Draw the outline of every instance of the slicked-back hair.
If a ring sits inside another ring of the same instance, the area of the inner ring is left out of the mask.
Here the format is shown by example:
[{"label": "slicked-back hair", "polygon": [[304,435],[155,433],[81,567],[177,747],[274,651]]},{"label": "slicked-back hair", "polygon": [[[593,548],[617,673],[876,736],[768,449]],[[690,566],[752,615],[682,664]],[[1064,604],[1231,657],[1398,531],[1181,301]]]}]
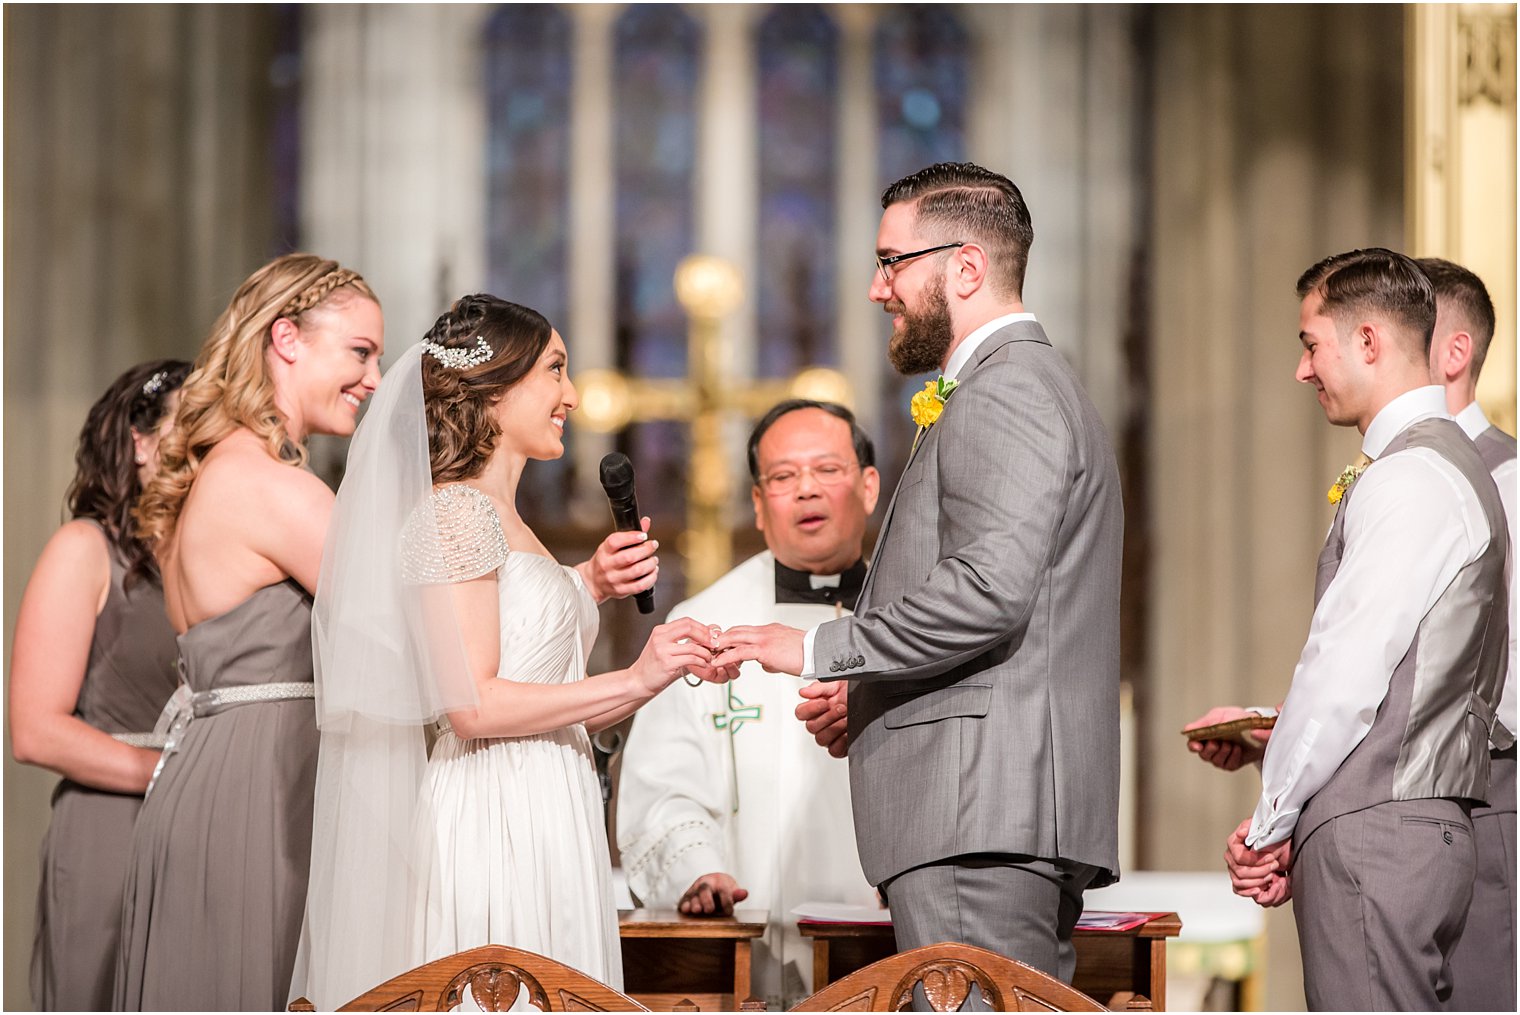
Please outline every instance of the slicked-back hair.
[{"label": "slicked-back hair", "polygon": [[1428,357],[1436,315],[1434,290],[1429,279],[1413,259],[1385,248],[1366,248],[1333,255],[1322,260],[1300,275],[1296,289],[1301,300],[1316,292],[1322,297],[1321,313],[1342,323],[1349,317],[1374,312],[1387,316],[1406,332],[1410,356],[1421,362]]},{"label": "slicked-back hair", "polygon": [[1478,378],[1495,330],[1496,322],[1494,307],[1485,285],[1477,275],[1458,264],[1438,258],[1422,258],[1416,262],[1431,282],[1438,304],[1445,303],[1456,309],[1473,341],[1470,363],[1470,376],[1474,381]]},{"label": "slicked-back hair", "polygon": [[883,210],[899,203],[916,201],[916,228],[929,241],[975,243],[986,250],[990,261],[989,276],[994,292],[1006,299],[1021,299],[1029,252],[1034,236],[1030,214],[1018,188],[1008,178],[972,163],[938,163],[905,177],[887,187],[881,198]]},{"label": "slicked-back hair", "polygon": [[849,408],[837,403],[805,399],[789,399],[776,404],[757,422],[749,437],[747,452],[749,470],[753,481],[758,484],[760,478],[758,451],[760,442],[767,431],[782,417],[792,412],[805,409],[819,409],[846,422],[850,429],[852,443],[860,470],[874,466],[874,446],[870,438],[859,425],[854,414]]}]

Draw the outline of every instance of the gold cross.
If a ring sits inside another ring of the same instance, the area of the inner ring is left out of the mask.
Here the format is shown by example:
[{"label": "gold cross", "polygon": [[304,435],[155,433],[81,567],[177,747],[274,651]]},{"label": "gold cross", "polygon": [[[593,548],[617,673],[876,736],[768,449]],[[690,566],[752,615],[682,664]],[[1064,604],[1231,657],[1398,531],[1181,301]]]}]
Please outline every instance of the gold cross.
[{"label": "gold cross", "polygon": [[633,379],[616,370],[588,370],[579,376],[581,424],[594,432],[614,433],[636,422],[671,420],[687,423],[691,434],[691,457],[687,473],[687,527],[676,544],[686,561],[687,594],[698,592],[730,570],[733,553],[733,469],[722,443],[722,423],[730,413],[753,421],[778,402],[791,396],[852,404],[851,384],[837,370],[810,367],[786,380],[737,381],[728,376],[721,323],[743,302],[744,288],[740,273],[730,262],[711,255],[691,255],[683,259],[675,272],[675,292],[688,317],[688,371],[686,379]]}]

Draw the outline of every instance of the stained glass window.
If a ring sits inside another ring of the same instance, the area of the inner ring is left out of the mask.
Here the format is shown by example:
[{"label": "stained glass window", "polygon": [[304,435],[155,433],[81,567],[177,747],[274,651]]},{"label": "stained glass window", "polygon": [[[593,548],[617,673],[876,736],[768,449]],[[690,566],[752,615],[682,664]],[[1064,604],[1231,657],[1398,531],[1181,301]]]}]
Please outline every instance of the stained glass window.
[{"label": "stained glass window", "polygon": [[[913,5],[892,8],[876,26],[874,66],[879,142],[877,165],[881,189],[905,175],[938,162],[964,160],[969,88],[970,39],[955,13],[942,5]],[[914,428],[903,422],[912,393],[922,388],[927,375],[905,379],[885,365],[881,383],[884,425],[879,428],[878,458],[884,477],[899,477],[911,449]]]},{"label": "stained glass window", "polygon": [[571,27],[567,14],[553,5],[505,5],[492,14],[486,23],[484,60],[488,109],[488,279],[491,293],[537,309],[553,322],[563,321],[567,304],[566,237],[567,232],[571,62]]},{"label": "stained glass window", "polygon": [[[572,27],[568,15],[555,5],[502,5],[485,22],[484,67],[488,117],[487,162],[487,273],[489,293],[538,310],[559,328],[563,326],[568,305],[567,229]],[[569,498],[570,454],[561,459],[530,465],[519,488],[518,506],[529,523],[557,518]],[[567,431],[567,443],[574,443],[574,430]]]},{"label": "stained glass window", "polygon": [[835,191],[836,157],[837,30],[829,16],[816,5],[779,5],[758,26],[759,115],[758,314],[758,371],[761,376],[782,376],[809,365],[837,365],[838,357],[834,323],[836,301],[834,263],[836,227]]},{"label": "stained glass window", "polygon": [[[616,256],[616,352],[619,367],[638,377],[685,377],[687,322],[674,293],[673,278],[678,262],[694,250],[694,169],[701,32],[696,22],[677,5],[634,5],[621,14],[614,27],[615,153],[616,222],[611,237]],[[641,507],[667,537],[684,526],[688,428],[677,422],[636,424],[619,437],[619,446],[636,463]],[[678,576],[661,574],[662,600],[670,604],[682,597]]]}]

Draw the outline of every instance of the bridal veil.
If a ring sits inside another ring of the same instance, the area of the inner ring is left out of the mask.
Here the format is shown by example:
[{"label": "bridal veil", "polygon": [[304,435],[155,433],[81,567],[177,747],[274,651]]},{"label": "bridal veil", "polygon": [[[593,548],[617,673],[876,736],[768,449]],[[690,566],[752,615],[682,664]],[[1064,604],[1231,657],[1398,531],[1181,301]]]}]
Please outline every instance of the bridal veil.
[{"label": "bridal veil", "polygon": [[427,858],[414,855],[414,824],[426,760],[426,726],[448,711],[473,708],[479,700],[468,671],[447,585],[418,583],[416,573],[442,572],[442,546],[430,496],[432,489],[419,343],[406,350],[386,375],[353,439],[326,538],[312,621],[317,717],[321,733],[306,914],[290,997],[305,996],[320,1010],[332,1010],[412,966],[416,953],[411,937],[424,893],[419,881]]}]

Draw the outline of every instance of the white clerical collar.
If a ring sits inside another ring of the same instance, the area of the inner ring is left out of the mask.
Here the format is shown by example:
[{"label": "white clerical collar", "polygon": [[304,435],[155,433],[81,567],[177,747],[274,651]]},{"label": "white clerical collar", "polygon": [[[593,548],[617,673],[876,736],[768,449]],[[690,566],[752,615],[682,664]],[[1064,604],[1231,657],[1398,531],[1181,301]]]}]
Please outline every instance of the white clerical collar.
[{"label": "white clerical collar", "polygon": [[946,379],[956,379],[959,372],[973,357],[976,351],[985,339],[1004,327],[1017,322],[1036,322],[1035,314],[1027,312],[1018,312],[1004,315],[987,322],[968,335],[955,349],[946,365],[943,375]]},{"label": "white clerical collar", "polygon": [[1458,423],[1469,438],[1474,439],[1492,426],[1477,400],[1473,402],[1454,416],[1454,420]]},{"label": "white clerical collar", "polygon": [[1450,418],[1446,413],[1445,389],[1437,385],[1427,385],[1408,391],[1392,400],[1379,411],[1369,425],[1362,443],[1362,450],[1369,458],[1376,459],[1399,433],[1415,422],[1431,417]]},{"label": "white clerical collar", "polygon": [[811,588],[815,589],[829,587],[836,588],[840,586],[841,578],[839,574],[810,574],[808,576],[808,581]]}]

